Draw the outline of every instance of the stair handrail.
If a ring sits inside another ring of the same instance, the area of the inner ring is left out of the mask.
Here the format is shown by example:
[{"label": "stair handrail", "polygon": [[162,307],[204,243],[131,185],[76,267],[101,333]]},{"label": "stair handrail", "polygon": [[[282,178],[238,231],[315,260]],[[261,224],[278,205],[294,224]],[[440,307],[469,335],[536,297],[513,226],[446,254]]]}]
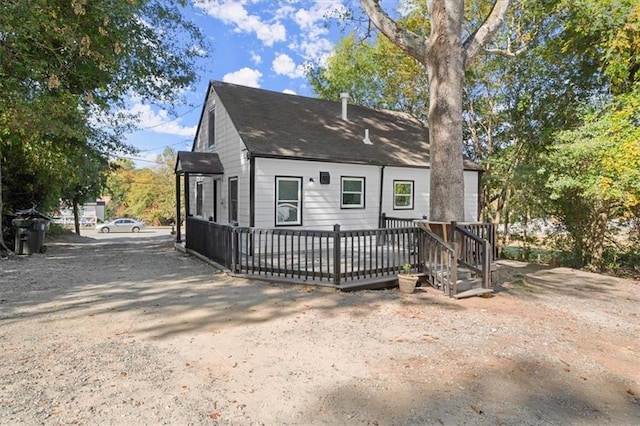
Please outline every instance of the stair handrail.
[{"label": "stair handrail", "polygon": [[[420,248],[420,252],[423,257],[420,262],[425,266],[429,265],[433,267],[434,263],[440,263],[440,266],[447,267],[447,271],[442,270],[440,275],[443,281],[443,291],[450,296],[456,292],[457,288],[457,266],[458,262],[456,245],[455,243],[449,244],[436,234],[425,226],[421,226],[420,230],[423,237],[421,240],[423,243]],[[427,239],[436,244],[440,253],[440,259],[427,259],[429,251],[424,243]],[[437,274],[433,275],[433,270],[429,270],[428,272],[431,283],[437,280]],[[445,257],[450,260],[445,262]],[[444,278],[447,277],[445,286]]]},{"label": "stair handrail", "polygon": [[456,234],[459,233],[465,238],[472,240],[480,250],[480,261],[476,263],[467,256],[469,253],[464,240],[459,242],[461,248],[461,252],[457,263],[480,275],[483,288],[491,288],[491,273],[492,253],[491,243],[487,240],[477,235],[455,222],[452,222],[453,241],[456,242]]}]

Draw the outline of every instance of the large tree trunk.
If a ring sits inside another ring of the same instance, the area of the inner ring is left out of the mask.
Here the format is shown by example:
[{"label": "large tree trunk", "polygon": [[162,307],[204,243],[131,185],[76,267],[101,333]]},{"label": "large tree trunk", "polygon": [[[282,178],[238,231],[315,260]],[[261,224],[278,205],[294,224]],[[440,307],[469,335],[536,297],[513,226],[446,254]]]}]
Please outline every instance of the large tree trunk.
[{"label": "large tree trunk", "polygon": [[462,106],[464,70],[463,51],[461,36],[461,28],[463,12],[461,0],[447,2],[433,2],[431,13],[431,48],[426,59],[430,88],[430,101],[428,119],[429,127],[431,170],[430,190],[431,198],[429,219],[435,221],[464,221],[464,199]]}]

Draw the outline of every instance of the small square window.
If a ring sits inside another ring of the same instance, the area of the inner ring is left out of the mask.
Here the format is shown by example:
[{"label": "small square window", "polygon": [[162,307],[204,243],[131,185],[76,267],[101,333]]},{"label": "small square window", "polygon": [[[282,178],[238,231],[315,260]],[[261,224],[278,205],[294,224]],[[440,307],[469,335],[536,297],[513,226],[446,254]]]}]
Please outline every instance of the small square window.
[{"label": "small square window", "polygon": [[365,177],[341,177],[341,208],[365,208]]},{"label": "small square window", "polygon": [[397,210],[412,210],[414,207],[414,181],[394,181],[394,195],[393,208]]}]

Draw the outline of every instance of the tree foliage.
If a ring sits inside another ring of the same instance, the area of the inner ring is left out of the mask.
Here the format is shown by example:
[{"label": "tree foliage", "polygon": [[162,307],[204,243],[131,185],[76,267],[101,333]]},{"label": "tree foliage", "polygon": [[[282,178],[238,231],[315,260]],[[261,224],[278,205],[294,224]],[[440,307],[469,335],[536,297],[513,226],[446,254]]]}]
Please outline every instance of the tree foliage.
[{"label": "tree foliage", "polygon": [[[512,1],[504,25],[484,50],[487,54],[467,68],[465,75],[463,114],[464,122],[463,153],[484,165],[482,197],[484,218],[507,225],[515,221],[524,223],[535,217],[559,219],[565,230],[573,220],[569,241],[579,263],[601,264],[601,254],[592,259],[595,248],[606,253],[610,232],[598,235],[576,228],[581,219],[593,229],[595,220],[577,215],[598,210],[605,199],[597,199],[606,193],[617,200],[608,217],[624,219],[640,212],[640,208],[634,204],[634,187],[628,183],[637,181],[633,152],[638,140],[635,130],[640,122],[630,113],[637,107],[640,54],[640,7],[635,0],[548,0],[538,2]],[[359,94],[358,87],[366,87],[365,97],[354,96],[355,100],[369,106],[402,109],[422,118],[417,112],[424,107],[418,103],[408,106],[384,102],[386,78],[394,87],[393,78],[405,69],[398,58],[386,61],[395,54],[383,50],[379,39],[358,42],[352,37],[339,45],[325,68],[319,68],[309,75],[311,83],[321,96],[332,96],[346,89]],[[481,25],[477,18],[485,15],[494,3],[490,1],[466,1],[465,6],[466,23],[462,33],[469,34]],[[427,20],[422,10],[408,8],[410,12],[399,19]],[[425,81],[420,69],[415,74],[404,73],[402,77],[417,82]],[[570,187],[581,196],[566,202]],[[600,176],[598,185],[586,185],[588,175],[591,179]],[[358,72],[350,72],[349,66],[355,58]],[[591,166],[584,171],[581,166],[582,159]],[[624,167],[623,158],[628,158],[628,167]],[[509,242],[505,231],[503,243]],[[579,154],[588,155],[590,159],[581,158]]]},{"label": "tree foliage", "polygon": [[7,166],[12,173],[1,173],[2,181],[1,191],[12,196],[0,195],[0,212],[37,204],[44,210],[53,207],[59,198],[75,198],[68,193],[69,187],[52,185],[51,175],[66,176],[67,181],[79,181],[87,172],[86,156],[102,156],[101,164],[109,152],[133,150],[123,141],[122,134],[135,126],[135,117],[120,113],[127,100],[132,97],[170,108],[183,100],[181,93],[197,79],[197,60],[206,48],[201,31],[182,17],[180,7],[186,4],[183,0],[90,1],[82,0],[4,0],[0,9],[0,173]]},{"label": "tree foliage", "polygon": [[175,151],[170,148],[165,148],[163,154],[157,158],[158,167],[135,169],[131,160],[121,160],[117,162],[114,171],[110,174],[108,182],[108,194],[111,198],[107,205],[107,216],[111,218],[122,216],[127,216],[141,219],[148,223],[158,225],[168,225],[175,222],[175,177],[173,168],[177,157]]}]

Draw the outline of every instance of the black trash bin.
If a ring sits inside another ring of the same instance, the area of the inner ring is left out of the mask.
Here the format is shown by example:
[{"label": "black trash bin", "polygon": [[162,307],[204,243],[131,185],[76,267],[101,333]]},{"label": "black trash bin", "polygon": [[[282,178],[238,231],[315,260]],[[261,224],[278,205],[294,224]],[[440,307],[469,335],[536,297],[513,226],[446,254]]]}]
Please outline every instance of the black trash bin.
[{"label": "black trash bin", "polygon": [[30,253],[42,253],[46,252],[46,247],[44,244],[44,237],[49,224],[48,220],[40,218],[33,218],[32,221],[31,226],[28,233],[27,242],[28,248]]},{"label": "black trash bin", "polygon": [[21,255],[36,253],[43,253],[47,250],[44,244],[44,237],[49,226],[50,218],[38,212],[34,209],[29,209],[16,212],[16,218],[12,222],[16,230],[15,245],[14,250],[16,254]]}]

